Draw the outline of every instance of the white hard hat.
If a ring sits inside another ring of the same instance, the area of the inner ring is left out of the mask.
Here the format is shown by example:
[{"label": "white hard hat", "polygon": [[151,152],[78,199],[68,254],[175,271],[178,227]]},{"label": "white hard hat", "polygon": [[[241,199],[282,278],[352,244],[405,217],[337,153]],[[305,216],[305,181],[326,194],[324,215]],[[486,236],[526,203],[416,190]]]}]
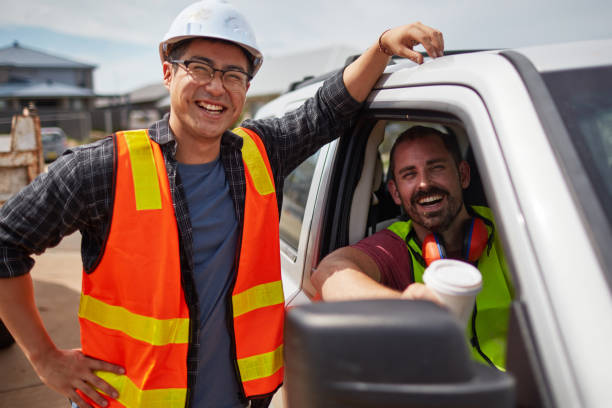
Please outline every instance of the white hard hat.
[{"label": "white hard hat", "polygon": [[169,45],[185,39],[201,37],[220,39],[235,43],[247,51],[252,56],[253,76],[257,73],[263,61],[263,57],[257,46],[254,33],[242,14],[225,0],[204,0],[192,4],[179,13],[172,23],[159,46],[159,52],[162,63],[164,62]]}]

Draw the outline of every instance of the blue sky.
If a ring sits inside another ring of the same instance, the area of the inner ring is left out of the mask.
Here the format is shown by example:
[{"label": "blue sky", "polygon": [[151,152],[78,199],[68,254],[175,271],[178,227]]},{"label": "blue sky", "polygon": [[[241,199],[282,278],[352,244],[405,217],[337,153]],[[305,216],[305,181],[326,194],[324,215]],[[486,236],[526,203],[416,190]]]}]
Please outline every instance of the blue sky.
[{"label": "blue sky", "polygon": [[[282,0],[233,0],[234,4],[249,18],[266,57],[291,54],[331,45],[345,45],[360,50],[374,43],[380,33],[387,28],[416,21],[438,28],[444,33],[446,49],[516,47],[547,43],[604,38],[612,38],[612,3],[608,0],[516,0],[512,1],[484,0],[440,0],[436,1],[374,0]],[[20,2],[0,0],[0,47],[8,46],[15,40],[26,46],[98,66],[93,75],[95,90],[100,93],[124,92],[161,80],[161,71],[157,51],[158,44],[175,15],[192,0],[126,0],[31,0]]]}]

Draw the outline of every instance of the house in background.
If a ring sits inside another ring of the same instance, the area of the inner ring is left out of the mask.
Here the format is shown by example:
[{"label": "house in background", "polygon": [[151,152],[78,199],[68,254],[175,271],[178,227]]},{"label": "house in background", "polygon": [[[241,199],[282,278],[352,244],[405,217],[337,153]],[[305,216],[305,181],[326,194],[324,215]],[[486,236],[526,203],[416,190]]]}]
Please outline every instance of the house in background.
[{"label": "house in background", "polygon": [[23,107],[33,103],[38,110],[42,127],[62,127],[69,137],[79,140],[88,139],[91,129],[91,111],[94,105],[95,94],[93,90],[93,71],[96,66],[78,62],[22,46],[16,41],[11,46],[0,48],[0,133],[9,133],[12,115],[21,111]]},{"label": "house in background", "polygon": [[168,109],[158,107],[159,102],[168,96],[168,92],[162,82],[158,82],[138,88],[126,94],[120,95],[98,95],[95,102],[95,108],[92,113],[92,125],[94,129],[103,130],[106,134],[110,134],[115,131],[126,129],[134,129],[147,128],[150,124],[159,119],[166,113]]}]

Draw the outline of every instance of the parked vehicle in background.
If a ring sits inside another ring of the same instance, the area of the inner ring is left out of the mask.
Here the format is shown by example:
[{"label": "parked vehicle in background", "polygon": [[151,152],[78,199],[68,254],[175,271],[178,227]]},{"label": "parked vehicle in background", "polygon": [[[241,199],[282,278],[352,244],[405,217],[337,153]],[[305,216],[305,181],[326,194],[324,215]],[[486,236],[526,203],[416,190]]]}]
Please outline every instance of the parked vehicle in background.
[{"label": "parked vehicle in background", "polygon": [[[609,347],[612,336],[612,101],[612,40],[597,41],[450,55],[417,65],[405,60],[389,66],[368,99],[354,129],[320,149],[286,179],[280,226],[282,276],[288,313],[285,347],[286,367],[285,391],[291,407],[484,406],[608,407],[612,397],[608,371],[612,364]],[[428,125],[456,136],[472,169],[472,184],[465,197],[467,203],[486,205],[492,209],[516,291],[512,305],[508,337],[507,372],[488,376],[469,362],[451,343],[453,331],[439,311],[420,302],[369,302],[310,304],[317,295],[309,279],[321,258],[337,248],[351,244],[397,220],[400,215],[385,189],[390,148],[397,135],[414,124]],[[257,118],[280,116],[313,95],[323,82],[315,80],[269,103],[258,112]],[[412,318],[397,320],[395,313]]]},{"label": "parked vehicle in background", "polygon": [[46,127],[41,129],[41,134],[43,151],[44,162],[51,162],[58,158],[67,148],[67,136],[61,128],[55,127]]}]

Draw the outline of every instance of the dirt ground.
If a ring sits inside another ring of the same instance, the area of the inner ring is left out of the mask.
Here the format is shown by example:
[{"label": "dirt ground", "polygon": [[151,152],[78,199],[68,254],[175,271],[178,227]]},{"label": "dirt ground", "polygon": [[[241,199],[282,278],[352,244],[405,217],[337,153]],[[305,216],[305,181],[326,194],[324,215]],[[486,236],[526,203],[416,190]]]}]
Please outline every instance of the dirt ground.
[{"label": "dirt ground", "polygon": [[[32,273],[37,304],[44,322],[53,340],[62,348],[78,348],[80,343],[77,313],[81,281],[80,235],[76,233],[64,239],[58,247],[47,250],[43,255],[35,257],[36,263]],[[6,349],[0,350],[0,408],[64,408],[69,406],[66,398],[43,385],[18,346],[14,345]]]}]

